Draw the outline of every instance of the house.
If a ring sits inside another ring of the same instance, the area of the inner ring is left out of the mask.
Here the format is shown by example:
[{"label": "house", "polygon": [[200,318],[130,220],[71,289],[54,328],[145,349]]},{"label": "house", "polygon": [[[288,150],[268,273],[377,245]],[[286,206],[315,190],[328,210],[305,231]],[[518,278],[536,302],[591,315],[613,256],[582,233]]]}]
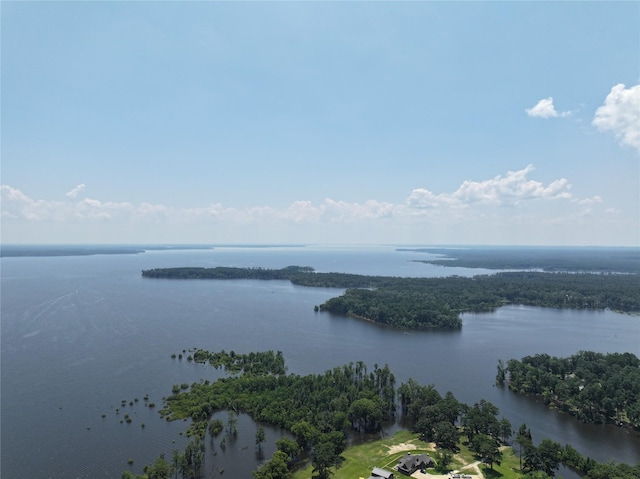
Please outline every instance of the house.
[{"label": "house", "polygon": [[416,470],[434,466],[434,461],[431,457],[426,454],[413,455],[410,453],[402,457],[399,462],[396,469],[404,474],[410,475],[413,474]]},{"label": "house", "polygon": [[370,479],[394,479],[394,475],[392,472],[376,467],[374,467],[369,478]]}]

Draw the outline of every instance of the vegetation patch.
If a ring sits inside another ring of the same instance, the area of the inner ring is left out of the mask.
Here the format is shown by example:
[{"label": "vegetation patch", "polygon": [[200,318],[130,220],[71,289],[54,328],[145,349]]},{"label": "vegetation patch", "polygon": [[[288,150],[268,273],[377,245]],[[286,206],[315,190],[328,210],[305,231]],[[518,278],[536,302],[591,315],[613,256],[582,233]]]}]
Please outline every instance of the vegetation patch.
[{"label": "vegetation patch", "polygon": [[509,247],[505,248],[485,247],[476,247],[472,248],[422,248],[412,249],[402,248],[397,251],[409,251],[439,256],[433,259],[415,261],[450,267],[458,267],[496,269],[515,269],[542,270],[547,272],[612,273],[624,273],[637,274],[640,269],[640,249],[635,247],[597,248],[587,247],[579,248],[573,247],[569,248],[563,247],[552,248],[546,247]]},{"label": "vegetation patch", "polygon": [[[291,432],[295,440],[284,438],[277,441],[277,450],[269,460],[253,472],[254,479],[316,478],[320,479],[369,477],[373,466],[391,470],[407,452],[418,455],[424,452],[436,461],[435,468],[426,471],[441,474],[457,469],[472,475],[483,469],[485,477],[516,477],[511,472],[534,474],[536,479],[552,477],[562,462],[590,479],[610,477],[639,479],[640,466],[601,464],[579,455],[573,448],[543,438],[539,446],[534,446],[530,431],[522,424],[515,439],[519,449],[518,469],[514,467],[510,450],[504,446],[512,434],[511,424],[504,418],[500,419],[498,408],[484,399],[470,406],[456,400],[450,391],[443,396],[432,386],[423,386],[410,379],[396,390],[394,376],[386,365],[380,369],[376,364],[371,372],[362,361],[329,370],[322,374],[304,376],[277,374],[269,366],[279,354],[268,352],[263,354],[238,356],[255,358],[238,375],[222,378],[212,383],[206,380],[191,385],[188,389],[173,388],[174,393],[165,399],[161,414],[169,420],[192,419],[187,431],[188,442],[183,452],[174,449],[170,461],[162,455],[151,465],[145,467],[145,476],[135,476],[127,471],[122,478],[167,479],[180,473],[185,478],[200,478],[205,457],[205,437],[208,432],[212,440],[223,431],[230,437],[237,433],[237,413],[242,412],[261,422],[280,426]],[[395,418],[397,404],[411,429],[371,443],[346,448],[348,431],[380,433],[383,421]],[[204,351],[197,355],[208,361],[212,358],[226,358],[232,354],[208,353]],[[227,410],[227,424],[211,419],[213,412]],[[260,448],[265,438],[259,427],[255,444]],[[306,458],[310,458],[311,466],[293,473]]]},{"label": "vegetation patch", "polygon": [[640,427],[640,359],[631,353],[617,353],[605,354],[588,351],[582,351],[569,357],[560,358],[543,354],[523,357],[521,360],[511,359],[504,365],[500,360],[498,367],[497,383],[501,385],[507,383],[510,390],[522,394],[540,395],[548,405],[573,415],[585,422],[594,423],[612,423]]},{"label": "vegetation patch", "polygon": [[440,278],[410,278],[360,275],[341,273],[317,273],[310,267],[290,266],[281,269],[216,267],[212,268],[179,267],[144,270],[142,276],[148,278],[232,280],[236,279],[287,280],[298,285],[314,287],[333,287],[347,289],[342,295],[315,306],[315,310],[356,317],[399,328],[416,329],[442,328],[457,329],[463,326],[459,314],[468,311],[489,311],[508,303],[547,307],[579,309],[612,309],[625,312],[640,312],[640,274],[590,274],[523,272],[511,272],[465,278],[456,276]]}]

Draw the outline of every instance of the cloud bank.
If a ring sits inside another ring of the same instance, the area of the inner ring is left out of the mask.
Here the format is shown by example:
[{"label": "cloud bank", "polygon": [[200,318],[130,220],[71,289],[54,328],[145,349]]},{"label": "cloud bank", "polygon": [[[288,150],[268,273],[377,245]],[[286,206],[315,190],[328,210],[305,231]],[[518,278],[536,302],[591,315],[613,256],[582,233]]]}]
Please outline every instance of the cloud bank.
[{"label": "cloud bank", "polygon": [[219,203],[211,204],[207,206],[181,209],[165,205],[142,203],[137,205],[127,202],[113,202],[87,198],[76,200],[77,195],[86,187],[82,184],[65,194],[71,200],[63,201],[52,201],[32,199],[17,188],[5,184],[0,187],[2,217],[21,220],[70,222],[87,221],[137,222],[165,222],[173,224],[199,222],[250,223],[256,221],[283,221],[296,224],[307,223],[347,223],[398,217],[411,217],[425,210],[468,209],[477,204],[504,207],[516,207],[530,201],[545,200],[571,199],[570,186],[566,179],[560,178],[546,185],[527,176],[535,169],[529,165],[522,169],[481,181],[466,180],[454,192],[436,194],[425,188],[413,189],[403,204],[395,204],[376,200],[354,203],[330,199],[318,204],[302,200],[296,201],[283,209],[276,209],[269,206],[259,206],[247,208],[226,207]]},{"label": "cloud bank", "polygon": [[104,201],[92,198],[78,198],[68,194],[64,200],[35,199],[11,185],[0,185],[0,209],[2,220],[2,241],[8,243],[50,242],[207,243],[245,243],[258,240],[262,242],[341,243],[424,243],[438,244],[466,242],[496,244],[618,244],[624,234],[625,244],[637,237],[637,221],[609,208],[601,197],[579,198],[571,194],[571,186],[565,177],[544,182],[531,178],[535,168],[529,165],[524,168],[482,180],[467,179],[452,191],[436,192],[426,188],[417,188],[409,192],[404,200],[395,203],[373,199],[361,202],[350,202],[328,198],[320,202],[297,200],[280,209],[267,205],[240,208],[219,203],[183,208],[160,204]]},{"label": "cloud bank", "polygon": [[597,127],[600,131],[607,132],[612,132],[621,143],[628,145],[640,152],[640,84],[627,89],[624,84],[618,84],[613,87],[605,99],[604,104],[597,109],[592,124]]}]

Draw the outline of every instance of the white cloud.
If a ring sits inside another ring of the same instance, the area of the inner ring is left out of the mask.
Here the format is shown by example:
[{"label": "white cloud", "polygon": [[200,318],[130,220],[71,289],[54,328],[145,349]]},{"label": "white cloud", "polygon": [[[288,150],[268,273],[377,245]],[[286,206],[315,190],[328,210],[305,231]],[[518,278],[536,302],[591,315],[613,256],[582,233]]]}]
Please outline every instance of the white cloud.
[{"label": "white cloud", "polygon": [[[421,188],[414,189],[403,204],[395,205],[391,203],[374,200],[352,203],[328,198],[318,205],[308,201],[296,201],[283,210],[265,206],[242,208],[226,207],[218,203],[203,207],[179,209],[159,204],[100,201],[92,198],[75,199],[75,195],[84,188],[80,185],[66,195],[70,200],[62,201],[34,200],[17,189],[7,185],[1,185],[1,200],[2,216],[6,218],[51,221],[96,221],[166,223],[174,224],[211,223],[223,223],[246,224],[254,222],[275,221],[295,224],[328,223],[352,223],[397,217],[436,214],[446,208],[449,212],[468,208],[475,204],[494,206],[517,206],[527,201],[571,198],[568,181],[562,178],[547,184],[527,178],[534,168],[530,165],[522,169],[482,181],[465,180],[455,192],[435,194],[427,189]],[[599,196],[589,200],[582,200],[583,204],[599,201]]]},{"label": "white cloud", "polygon": [[17,189],[6,185],[0,185],[0,193],[2,217],[9,218],[19,218],[36,221],[50,216],[56,209],[57,202],[48,202],[41,200],[37,201],[32,199]]},{"label": "white cloud", "polygon": [[480,181],[465,180],[455,192],[449,194],[445,193],[437,195],[425,189],[414,189],[405,203],[411,208],[435,208],[443,206],[467,207],[475,203],[479,203],[500,206],[516,206],[526,201],[541,199],[567,199],[572,197],[569,192],[570,186],[567,180],[563,178],[554,181],[546,185],[538,181],[528,179],[527,175],[535,169],[531,164],[523,169],[516,171],[509,171],[505,177],[499,175],[491,179]]},{"label": "white cloud", "polygon": [[592,124],[597,127],[600,131],[611,131],[620,142],[628,145],[640,151],[640,84],[627,89],[624,84],[618,84],[613,87],[605,99],[604,104],[597,109]]},{"label": "white cloud", "polygon": [[594,206],[602,202],[602,198],[597,195],[591,198],[577,199],[572,200],[572,202],[577,204],[581,206],[582,208],[578,214],[581,216],[588,216],[592,214]]},{"label": "white cloud", "polygon": [[312,221],[319,221],[322,215],[322,211],[320,207],[316,207],[309,201],[295,201],[285,210],[284,214],[293,221],[297,223],[302,223]]},{"label": "white cloud", "polygon": [[481,181],[467,180],[451,191],[435,193],[425,188],[413,189],[404,202],[397,204],[376,200],[349,202],[328,198],[319,203],[305,200],[295,201],[283,208],[264,206],[237,208],[215,203],[200,207],[178,208],[161,204],[104,201],[92,198],[53,200],[33,199],[16,188],[6,185],[0,186],[0,207],[5,241],[50,241],[55,231],[63,242],[71,234],[86,241],[125,241],[196,242],[239,241],[255,234],[268,241],[332,242],[357,238],[364,242],[385,241],[405,242],[418,241],[451,241],[463,233],[469,238],[486,229],[500,231],[507,225],[517,224],[524,241],[529,238],[523,231],[529,231],[533,236],[542,224],[550,225],[550,218],[557,216],[563,218],[557,225],[568,225],[571,218],[590,217],[605,221],[599,195],[584,199],[571,197],[569,182],[562,177],[545,183],[530,178],[535,168],[529,166]]},{"label": "white cloud", "polygon": [[533,107],[525,110],[527,114],[531,117],[545,118],[564,117],[571,115],[571,111],[557,112],[554,106],[552,97],[547,97],[549,98],[542,99]]},{"label": "white cloud", "polygon": [[330,199],[326,199],[320,207],[323,220],[333,222],[349,222],[382,218],[392,216],[394,208],[392,204],[373,200],[369,200],[362,204],[356,203],[350,203],[342,201],[337,201]]},{"label": "white cloud", "polygon": [[1,185],[0,190],[2,216],[9,218],[18,218],[36,221],[65,221],[118,219],[129,218],[134,207],[129,203],[102,202],[98,200],[88,198],[77,201],[57,201],[35,200],[29,197],[17,189],[7,185]]},{"label": "white cloud", "polygon": [[110,220],[116,222],[160,222],[165,221],[173,224],[223,222],[245,224],[257,221],[289,221],[295,223],[348,222],[368,220],[393,216],[394,206],[389,203],[370,200],[361,204],[327,199],[322,203],[315,205],[308,201],[296,201],[286,209],[278,210],[268,206],[260,206],[241,209],[214,204],[204,207],[179,209],[159,204],[142,203],[136,206],[128,202],[105,202],[87,197],[81,200],[57,201],[33,200],[19,190],[7,185],[1,185],[1,199],[2,215],[9,218],[50,221],[81,221]]},{"label": "white cloud", "polygon": [[441,194],[437,195],[427,189],[421,188],[417,188],[412,191],[406,201],[406,205],[412,208],[423,209],[427,210],[439,208],[441,206],[451,204],[451,195]]},{"label": "white cloud", "polygon": [[581,205],[585,205],[590,206],[594,204],[600,203],[602,202],[602,198],[600,196],[596,195],[591,198],[587,198],[579,200],[575,200],[573,201]]},{"label": "white cloud", "polygon": [[66,196],[72,198],[76,198],[79,193],[83,191],[86,187],[86,185],[84,184],[80,184],[68,192],[67,191]]}]

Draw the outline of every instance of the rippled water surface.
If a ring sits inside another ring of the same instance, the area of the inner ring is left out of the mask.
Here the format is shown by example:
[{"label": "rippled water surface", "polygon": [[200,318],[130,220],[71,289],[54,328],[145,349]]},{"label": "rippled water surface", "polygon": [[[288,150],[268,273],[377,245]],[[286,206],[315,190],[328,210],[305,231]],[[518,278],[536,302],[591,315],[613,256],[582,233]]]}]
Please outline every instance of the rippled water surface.
[{"label": "rippled water surface", "polygon": [[[486,314],[464,314],[462,332],[410,332],[393,330],[354,319],[313,312],[313,306],[339,294],[341,290],[299,287],[283,281],[203,281],[142,279],[141,269],[176,266],[263,266],[310,265],[317,270],[400,276],[472,275],[488,271],[437,267],[411,261],[425,258],[424,254],[394,251],[393,247],[367,248],[228,248],[194,251],[157,251],[134,255],[2,258],[1,468],[2,478],[118,478],[127,468],[138,474],[161,453],[183,447],[186,422],[166,423],[156,413],[163,396],[170,394],[172,385],[216,378],[216,370],[171,359],[170,355],[192,347],[243,352],[271,349],[283,351],[290,373],[320,373],[332,367],[361,360],[370,365],[388,363],[400,383],[411,377],[423,384],[434,384],[441,393],[451,390],[458,399],[471,404],[483,398],[493,402],[515,427],[525,422],[537,439],[548,437],[562,443],[571,443],[584,454],[598,459],[640,463],[640,439],[637,432],[609,426],[585,425],[548,409],[534,399],[520,397],[493,386],[497,361],[543,352],[561,357],[586,349],[604,352],[640,352],[640,318],[608,312],[569,311],[511,306]],[[262,460],[254,444],[255,423],[242,416],[237,440],[221,450],[218,444],[209,445],[205,469],[210,476],[224,469],[227,477],[247,477]],[[283,431],[268,428],[264,456],[269,457]],[[126,412],[133,421],[120,423]],[[156,409],[144,405],[155,401]]]}]

